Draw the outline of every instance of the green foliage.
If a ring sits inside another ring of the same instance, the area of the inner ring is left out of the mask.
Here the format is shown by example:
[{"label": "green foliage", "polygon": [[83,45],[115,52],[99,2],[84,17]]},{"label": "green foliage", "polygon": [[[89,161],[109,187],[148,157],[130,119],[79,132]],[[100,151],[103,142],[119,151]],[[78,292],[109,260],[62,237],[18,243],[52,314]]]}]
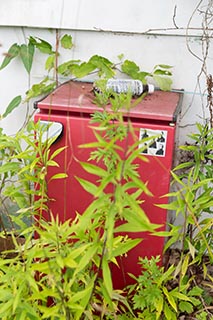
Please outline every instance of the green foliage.
[{"label": "green foliage", "polygon": [[14,43],[9,49],[0,67],[0,71],[1,70],[7,66],[11,61],[13,59],[19,55],[20,49],[19,45],[16,43]]},{"label": "green foliage", "polygon": [[152,257],[151,259],[143,258],[138,259],[142,267],[142,274],[137,278],[133,277],[137,282],[136,284],[129,287],[129,294],[132,295],[132,300],[134,309],[137,310],[137,319],[148,319],[152,320],[163,319],[169,320],[170,319],[179,319],[181,313],[191,314],[201,303],[198,297],[202,294],[203,290],[199,287],[191,289],[190,290],[189,283],[182,283],[180,286],[173,289],[170,286],[171,281],[174,281],[175,266],[171,266],[166,270],[162,267],[159,266],[159,257]]},{"label": "green foliage", "polygon": [[152,72],[148,72],[140,71],[140,69],[138,65],[134,62],[133,61],[125,60],[121,66],[122,71],[131,77],[131,78],[141,80],[145,85],[147,82],[147,78],[153,78],[161,90],[167,91],[171,90],[172,81],[171,78],[172,75],[171,70],[172,67],[167,65],[160,64],[155,66],[153,71]]},{"label": "green foliage", "polygon": [[30,73],[32,66],[34,54],[34,44],[30,41],[29,40],[28,45],[23,44],[21,45],[16,44],[18,43],[13,44],[9,49],[0,67],[0,70],[4,68],[10,63],[12,59],[19,56],[27,72]]},{"label": "green foliage", "polygon": [[[89,174],[98,176],[100,184],[96,185],[83,179],[77,178],[82,187],[94,196],[94,200],[81,216],[77,214],[75,219],[61,224],[57,217],[52,217],[51,221],[43,221],[42,212],[46,210],[47,194],[46,175],[49,166],[58,166],[54,159],[64,148],[57,150],[51,154],[50,147],[54,140],[49,138],[44,142],[42,138],[47,128],[39,123],[35,124],[30,122],[25,130],[18,132],[16,136],[12,138],[2,134],[1,139],[1,165],[2,196],[7,197],[16,203],[19,207],[17,215],[11,219],[20,227],[19,231],[25,238],[25,243],[22,247],[16,240],[16,236],[12,234],[15,249],[11,252],[16,256],[11,259],[4,259],[9,252],[4,252],[0,260],[0,319],[96,319],[114,319],[117,314],[128,311],[132,317],[135,317],[122,291],[114,289],[112,279],[110,265],[116,262],[117,257],[125,254],[139,243],[142,239],[132,239],[127,235],[118,235],[119,228],[115,227],[118,220],[124,222],[122,231],[129,232],[146,231],[153,232],[157,226],[150,223],[140,206],[138,199],[142,192],[150,193],[148,189],[140,180],[134,161],[140,154],[140,149],[131,146],[123,147],[116,145],[128,135],[132,133],[130,123],[128,130],[121,129],[124,125],[121,115],[114,105],[114,128],[111,122],[112,118],[111,112],[102,119],[98,114],[94,115],[92,123],[97,140],[96,144],[98,163],[94,164],[95,155],[91,154],[92,163],[80,163]],[[37,223],[27,227],[24,223],[22,217],[28,215],[37,218]],[[49,179],[67,178],[62,172]],[[105,193],[108,186],[113,189],[113,193]],[[7,179],[14,179],[14,183],[7,185]],[[112,165],[110,161],[111,155],[115,157]],[[27,144],[22,149],[22,139]],[[31,188],[31,182],[35,183],[36,188]],[[83,144],[82,148],[92,147]],[[122,154],[126,155],[122,161]],[[105,165],[100,167],[99,162]],[[1,236],[6,236],[4,231]],[[128,191],[135,189],[133,193]]]},{"label": "green foliage", "polygon": [[26,96],[25,101],[30,101],[32,98],[37,97],[44,94],[48,94],[50,92],[55,88],[56,84],[56,82],[54,81],[50,81],[48,77],[44,78],[39,84],[35,84],[26,92]]},{"label": "green foliage", "polygon": [[[0,138],[0,160],[1,164],[0,171],[0,188],[1,192],[0,197],[1,209],[1,214],[8,215],[9,213],[9,219],[21,228],[25,228],[24,217],[32,218],[38,208],[45,208],[45,202],[47,201],[45,176],[46,176],[48,166],[53,165],[57,165],[54,161],[54,157],[58,154],[56,153],[50,155],[49,149],[55,138],[43,141],[42,137],[45,133],[44,126],[39,123],[35,124],[33,122],[29,122],[26,128],[21,130],[14,137],[8,136],[1,131]],[[9,201],[17,205],[14,208],[14,212],[8,212],[6,204]],[[52,179],[62,178],[64,177],[64,173],[57,176],[53,176]],[[33,187],[34,183],[37,186],[35,191]],[[35,136],[35,131],[37,131],[37,139]],[[58,152],[62,152],[61,148]]]},{"label": "green foliage", "polygon": [[115,75],[113,62],[111,62],[107,59],[101,56],[95,55],[90,58],[88,62],[82,62],[79,60],[71,60],[61,64],[58,68],[57,70],[59,74],[61,74],[65,76],[69,76],[70,75],[77,78],[82,78],[93,72],[97,71],[99,77],[104,77],[109,78],[114,76]]},{"label": "green foliage", "polygon": [[25,68],[28,73],[30,73],[32,66],[34,54],[34,49],[35,51],[34,45],[30,42],[29,41],[28,45],[22,44],[20,47],[20,56]]},{"label": "green foliage", "polygon": [[[117,69],[116,64],[104,57],[97,55],[93,55],[86,63],[79,60],[69,60],[58,65],[58,58],[60,55],[61,48],[71,50],[73,46],[72,36],[68,34],[64,34],[59,39],[57,48],[54,50],[50,43],[38,37],[34,37],[30,36],[26,44],[20,44],[14,43],[9,49],[0,67],[0,70],[5,68],[14,58],[19,58],[28,74],[30,76],[33,64],[35,51],[37,50],[41,53],[47,56],[44,67],[47,73],[40,82],[31,86],[27,91],[25,97],[17,96],[20,100],[18,104],[13,98],[2,117],[3,118],[6,116],[21,104],[21,101],[28,102],[33,98],[47,94],[58,86],[58,76],[62,75],[63,76],[80,79],[85,77],[92,73],[97,73],[98,78],[105,79],[115,77]],[[138,65],[132,61],[126,60],[121,63],[121,71],[126,74],[131,78],[140,80],[146,84],[149,78],[153,78],[159,87],[163,90],[170,90],[172,82],[171,77],[171,66],[160,64],[155,66],[152,72],[147,72],[141,71]],[[107,98],[100,95],[98,99],[100,100],[98,103],[102,100],[102,106],[105,102]],[[123,60],[123,55],[119,55],[119,59]]]},{"label": "green foliage", "polygon": [[[172,171],[173,183],[173,192],[166,195],[172,199],[168,205],[160,205],[161,207],[175,211],[178,218],[182,216],[183,224],[175,226],[170,225],[170,235],[165,247],[166,250],[177,243],[181,244],[182,253],[178,264],[174,273],[179,276],[179,286],[187,279],[191,284],[192,288],[191,292],[195,292],[195,286],[199,285],[191,270],[196,270],[203,281],[206,279],[209,287],[212,288],[212,279],[209,267],[213,262],[213,258],[212,225],[213,221],[212,214],[212,195],[213,189],[212,184],[213,180],[212,157],[213,144],[212,135],[212,129],[205,125],[197,124],[197,132],[190,135],[191,142],[181,147],[181,163]],[[201,310],[209,310],[205,307],[212,304],[212,298],[208,290],[205,289],[202,293],[196,294],[197,298],[192,300],[197,308],[196,315],[196,319],[209,319],[212,315],[210,312]],[[184,312],[192,312],[192,306],[183,301],[179,306],[180,310]],[[190,298],[190,290],[186,293]],[[200,304],[196,301],[200,299]]]},{"label": "green foliage", "polygon": [[38,37],[35,38],[31,36],[30,35],[29,42],[30,43],[42,53],[51,55],[51,54],[55,53],[54,52],[52,48],[52,45],[46,41]]},{"label": "green foliage", "polygon": [[61,46],[66,49],[71,49],[73,45],[72,38],[72,36],[67,34],[65,34],[61,39]]},{"label": "green foliage", "polygon": [[[212,137],[212,129],[208,129],[208,127],[197,124],[197,133],[191,134],[190,137],[193,142],[181,147],[183,160],[185,160],[176,167],[172,173],[176,190],[167,196],[174,198],[169,205],[163,206],[171,210],[175,210],[177,215],[183,215],[184,219],[184,223],[183,226],[179,226],[179,239],[182,239],[183,248],[191,253],[192,258],[194,259],[196,253],[201,262],[203,254],[208,254],[211,262],[213,262],[212,247],[213,249],[212,236],[212,184],[213,180],[212,157],[213,142]],[[170,240],[170,245],[172,244]]]},{"label": "green foliage", "polygon": [[4,118],[8,116],[12,111],[20,105],[22,99],[20,95],[15,97],[14,97],[7,107],[5,111],[2,116],[2,118]]},{"label": "green foliage", "polygon": [[[181,315],[194,314],[198,320],[207,319],[210,314],[205,304],[212,305],[212,297],[197,285],[195,277],[188,271],[195,265],[203,265],[203,278],[212,280],[203,256],[207,253],[212,264],[212,169],[213,151],[212,129],[198,124],[198,133],[190,135],[195,144],[183,146],[182,151],[189,156],[171,173],[177,189],[167,195],[173,199],[168,205],[161,205],[166,209],[176,211],[176,215],[184,215],[184,226],[170,225],[170,232],[156,232],[158,226],[150,223],[140,204],[143,193],[152,196],[145,183],[141,181],[135,159],[140,160],[142,165],[147,159],[141,155],[137,142],[131,146],[122,143],[129,136],[135,134],[131,123],[124,124],[121,109],[130,110],[143,96],[133,102],[130,94],[116,94],[105,90],[107,79],[116,76],[117,66],[106,58],[95,54],[86,62],[71,60],[57,64],[61,48],[70,50],[73,46],[72,36],[65,34],[59,40],[56,50],[46,41],[38,37],[30,37],[25,45],[12,44],[1,65],[0,70],[5,68],[14,58],[19,58],[30,77],[36,50],[47,56],[44,67],[48,74],[40,82],[27,89],[25,98],[18,96],[12,99],[1,118],[5,118],[23,102],[29,102],[33,98],[51,92],[58,84],[58,75],[79,79],[96,72],[98,79],[94,102],[103,110],[92,115],[91,124],[97,141],[79,147],[93,149],[87,162],[80,164],[86,172],[97,177],[98,184],[76,177],[82,188],[94,196],[94,200],[81,216],[77,214],[75,219],[62,224],[57,217],[52,217],[50,221],[44,221],[42,217],[43,211],[48,210],[47,179],[48,166],[59,166],[55,160],[59,153],[63,152],[66,146],[51,154],[50,147],[54,139],[47,139],[44,143],[42,137],[48,129],[39,123],[30,122],[13,137],[7,136],[0,129],[0,195],[1,211],[0,224],[3,230],[0,237],[8,237],[8,231],[3,221],[7,215],[11,230],[15,228],[26,240],[22,247],[15,234],[11,233],[14,249],[4,252],[0,257],[0,319],[67,319],[147,319],[178,319]],[[129,288],[127,297],[121,290],[114,290],[110,265],[117,262],[117,257],[124,255],[139,243],[142,239],[131,239],[130,233],[145,231],[169,237],[165,250],[178,241],[182,243],[182,254],[177,265],[166,268],[159,266],[159,258],[140,258],[142,273],[138,278],[134,278],[136,284]],[[171,66],[160,64],[155,66],[152,72],[145,72],[133,61],[126,60],[120,63],[122,72],[131,78],[140,80],[145,84],[152,78],[162,90],[171,90]],[[62,172],[53,176],[48,180],[66,179],[66,174]],[[8,209],[6,205],[9,201],[15,204]],[[105,109],[109,102],[111,106],[111,112]],[[174,279],[177,285],[170,287]],[[208,216],[203,218],[203,212]],[[7,257],[12,253],[12,259]]]}]

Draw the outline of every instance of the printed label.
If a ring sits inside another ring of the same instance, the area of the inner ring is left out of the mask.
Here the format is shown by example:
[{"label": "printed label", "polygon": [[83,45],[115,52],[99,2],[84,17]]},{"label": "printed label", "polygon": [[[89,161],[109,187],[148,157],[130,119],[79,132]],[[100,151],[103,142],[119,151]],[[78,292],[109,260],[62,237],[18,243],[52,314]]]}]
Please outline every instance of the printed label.
[{"label": "printed label", "polygon": [[139,134],[139,139],[141,142],[139,145],[140,150],[141,148],[141,153],[153,156],[165,157],[166,149],[167,135],[167,131],[165,130],[155,130],[143,128],[141,128]]}]

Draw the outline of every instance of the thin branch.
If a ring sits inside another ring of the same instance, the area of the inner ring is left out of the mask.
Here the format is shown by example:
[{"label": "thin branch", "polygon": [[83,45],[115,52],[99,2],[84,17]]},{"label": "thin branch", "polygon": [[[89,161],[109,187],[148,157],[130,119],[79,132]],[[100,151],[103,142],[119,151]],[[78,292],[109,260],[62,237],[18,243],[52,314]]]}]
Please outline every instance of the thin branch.
[{"label": "thin branch", "polygon": [[195,57],[202,62],[203,60],[191,50],[189,43],[189,35],[190,25],[193,18],[198,9],[203,1],[204,0],[200,0],[196,7],[195,8],[188,22],[186,32],[186,44],[189,52]]},{"label": "thin branch", "polygon": [[173,22],[173,23],[176,29],[180,29],[179,28],[176,23],[176,15],[177,9],[177,5],[175,5],[174,9],[173,18],[172,16]]}]

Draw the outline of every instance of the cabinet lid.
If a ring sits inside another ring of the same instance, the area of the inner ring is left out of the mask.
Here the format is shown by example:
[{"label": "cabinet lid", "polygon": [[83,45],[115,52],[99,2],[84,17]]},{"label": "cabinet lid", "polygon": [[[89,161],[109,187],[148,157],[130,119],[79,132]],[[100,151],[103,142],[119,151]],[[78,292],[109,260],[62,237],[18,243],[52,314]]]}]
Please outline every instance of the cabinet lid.
[{"label": "cabinet lid", "polygon": [[[41,110],[45,110],[51,113],[51,111],[57,112],[70,112],[75,113],[90,114],[97,110],[103,110],[94,103],[93,83],[74,81],[70,81],[61,85],[43,99],[35,103],[35,108],[39,108]],[[154,93],[146,95],[136,106],[132,107],[130,111],[122,110],[124,114],[131,118],[171,122],[176,122],[177,116],[181,107],[183,92],[173,92],[156,90]],[[135,104],[137,99],[132,98],[132,103]],[[110,110],[110,105],[107,106]]]}]

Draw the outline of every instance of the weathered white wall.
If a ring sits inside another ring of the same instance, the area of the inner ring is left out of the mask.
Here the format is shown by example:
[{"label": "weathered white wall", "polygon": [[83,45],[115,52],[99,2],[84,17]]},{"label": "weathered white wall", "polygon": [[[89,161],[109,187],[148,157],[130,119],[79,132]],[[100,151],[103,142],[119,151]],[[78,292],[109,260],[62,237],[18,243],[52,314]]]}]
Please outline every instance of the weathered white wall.
[{"label": "weathered white wall", "polygon": [[[27,26],[33,27],[89,30],[100,29],[118,31],[143,32],[152,29],[159,29],[174,27],[173,21],[174,9],[176,5],[176,22],[179,27],[184,26],[188,23],[189,18],[196,5],[196,1],[174,0],[166,0],[162,1],[152,0],[148,1],[140,0],[135,0],[131,2],[123,0],[118,0],[114,1],[110,0],[107,1],[93,0],[8,0],[0,2],[1,19],[0,24],[10,26]],[[202,1],[204,5],[208,1]]]},{"label": "weathered white wall", "polygon": [[[114,62],[118,61],[117,56],[123,53],[125,58],[135,61],[144,71],[151,71],[156,64],[168,64],[173,66],[173,89],[183,88],[186,93],[184,97],[182,117],[180,125],[180,137],[181,143],[185,141],[185,135],[192,129],[195,122],[208,115],[206,107],[206,97],[198,94],[192,95],[195,90],[199,93],[204,91],[205,83],[201,76],[200,82],[201,88],[196,87],[197,77],[201,69],[201,62],[189,52],[187,47],[186,30],[191,16],[199,1],[172,0],[156,1],[135,0],[131,2],[122,0],[111,1],[83,0],[9,0],[0,2],[0,64],[3,59],[5,53],[14,41],[20,44],[26,41],[27,37],[31,35],[40,37],[50,42],[54,45],[55,41],[55,30],[49,31],[48,28],[59,28],[60,32],[72,34],[75,46],[70,52],[66,51],[62,55],[61,60],[74,59],[80,59],[86,61],[94,54],[102,55]],[[29,85],[42,79],[44,75],[44,58],[37,54],[31,75],[30,80],[19,62],[14,60],[10,65],[0,72],[0,114],[4,111],[10,100],[18,94],[24,94]],[[197,12],[191,20],[188,35],[188,43],[190,47],[198,56],[202,58],[201,36],[201,16]],[[0,123],[7,133],[14,133],[23,123],[26,110],[26,106],[24,105]],[[213,60],[207,60],[209,70],[213,69]],[[203,8],[208,0],[202,2]],[[210,52],[211,59],[213,56]]]}]

